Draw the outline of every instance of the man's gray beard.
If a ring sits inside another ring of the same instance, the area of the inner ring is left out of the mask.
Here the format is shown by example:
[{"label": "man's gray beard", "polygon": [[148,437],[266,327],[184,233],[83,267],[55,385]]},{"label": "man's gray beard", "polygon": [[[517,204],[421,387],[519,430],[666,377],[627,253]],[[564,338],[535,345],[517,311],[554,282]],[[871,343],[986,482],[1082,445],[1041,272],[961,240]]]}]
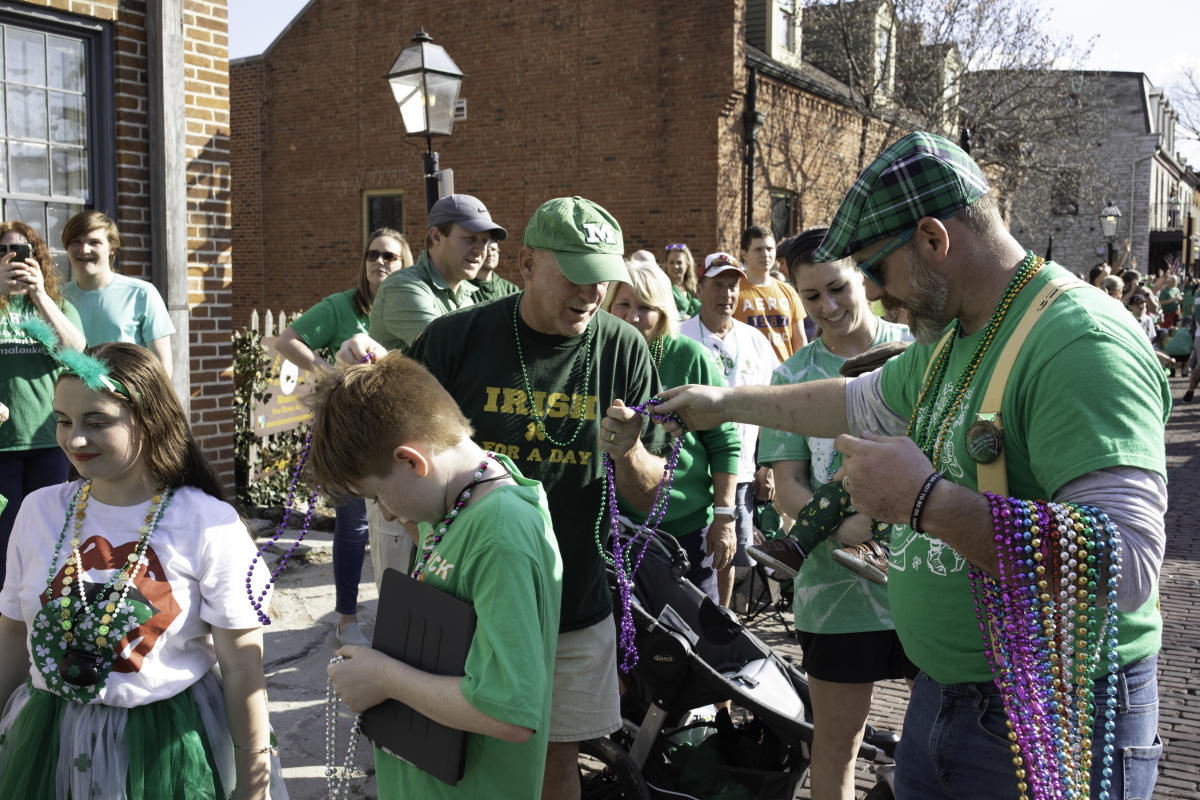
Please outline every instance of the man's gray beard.
[{"label": "man's gray beard", "polygon": [[946,281],[929,267],[920,256],[908,248],[903,250],[910,266],[910,299],[902,304],[908,313],[910,329],[918,343],[927,345],[937,343],[950,321],[947,315],[948,289]]}]

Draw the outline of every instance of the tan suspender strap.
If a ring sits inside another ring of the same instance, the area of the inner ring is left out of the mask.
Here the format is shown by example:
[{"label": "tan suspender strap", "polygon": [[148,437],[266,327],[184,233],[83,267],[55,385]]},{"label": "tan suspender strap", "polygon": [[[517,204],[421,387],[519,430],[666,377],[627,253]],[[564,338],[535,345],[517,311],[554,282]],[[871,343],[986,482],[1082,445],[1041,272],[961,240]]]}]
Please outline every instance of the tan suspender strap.
[{"label": "tan suspender strap", "polygon": [[946,345],[948,340],[954,335],[956,327],[951,327],[937,343],[937,345],[933,348],[931,356],[922,379],[922,387],[924,387],[929,378],[930,373],[937,359],[938,355]]},{"label": "tan suspender strap", "polygon": [[[977,420],[992,423],[1002,437],[1003,428],[1000,411],[1007,382],[1018,353],[1030,332],[1044,311],[1067,291],[1089,285],[1073,277],[1064,277],[1051,280],[1028,307],[1001,353],[989,380],[988,386],[977,416]],[[1001,444],[998,457],[989,463],[977,463],[977,485],[980,492],[989,491],[1004,497],[1008,496],[1008,486],[1004,448]]]}]

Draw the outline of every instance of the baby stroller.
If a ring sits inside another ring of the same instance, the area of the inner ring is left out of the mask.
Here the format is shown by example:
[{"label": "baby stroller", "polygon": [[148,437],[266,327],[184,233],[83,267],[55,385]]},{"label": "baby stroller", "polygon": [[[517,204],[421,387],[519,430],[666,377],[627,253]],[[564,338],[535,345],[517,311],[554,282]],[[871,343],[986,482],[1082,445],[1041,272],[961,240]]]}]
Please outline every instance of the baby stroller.
[{"label": "baby stroller", "polygon": [[[584,799],[623,798],[634,800],[673,798],[792,800],[808,773],[813,732],[807,678],[742,625],[734,614],[712,602],[703,592],[682,577],[688,569],[687,555],[673,537],[656,531],[635,576],[631,604],[639,660],[629,673],[621,675],[623,729],[606,738],[581,744],[580,768]],[[878,781],[866,796],[867,800],[892,800],[891,779],[897,735],[868,727],[858,757],[872,763]],[[618,627],[622,611],[616,573],[608,569]],[[730,700],[730,711],[715,708]],[[633,558],[643,544],[635,541]],[[623,541],[631,530],[623,526]]]}]

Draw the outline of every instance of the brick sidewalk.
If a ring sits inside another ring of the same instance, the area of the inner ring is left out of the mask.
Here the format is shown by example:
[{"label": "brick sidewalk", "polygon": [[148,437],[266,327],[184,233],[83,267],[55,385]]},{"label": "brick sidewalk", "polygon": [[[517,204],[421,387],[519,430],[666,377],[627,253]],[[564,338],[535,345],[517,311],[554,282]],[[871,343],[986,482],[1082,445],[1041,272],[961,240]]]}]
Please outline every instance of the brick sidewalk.
[{"label": "brick sidewalk", "polygon": [[[1166,518],[1167,550],[1160,586],[1160,602],[1164,619],[1163,648],[1159,658],[1160,704],[1160,734],[1165,744],[1154,800],[1195,800],[1200,797],[1200,674],[1200,534],[1196,520],[1200,510],[1200,402],[1185,404],[1180,401],[1187,381],[1171,379],[1172,394],[1176,404],[1168,423],[1166,434],[1169,492],[1169,507]],[[877,685],[870,718],[872,725],[900,732],[908,693],[903,681],[890,681]],[[764,616],[754,621],[751,628],[774,648],[799,663],[800,650],[783,625]],[[855,780],[860,794],[875,783],[869,771],[861,764]],[[800,796],[808,799],[807,787]]]}]

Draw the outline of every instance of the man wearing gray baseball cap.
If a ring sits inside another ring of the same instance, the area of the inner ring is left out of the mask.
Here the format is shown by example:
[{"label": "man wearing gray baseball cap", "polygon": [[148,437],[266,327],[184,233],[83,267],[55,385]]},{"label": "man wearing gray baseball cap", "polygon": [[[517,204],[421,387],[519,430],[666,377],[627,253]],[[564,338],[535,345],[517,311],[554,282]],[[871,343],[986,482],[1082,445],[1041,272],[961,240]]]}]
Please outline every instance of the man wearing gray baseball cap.
[{"label": "man wearing gray baseball cap", "polygon": [[427,218],[426,248],[411,268],[395,272],[381,284],[371,309],[369,331],[371,338],[389,349],[407,350],[420,332],[433,320],[451,311],[474,304],[477,288],[470,283],[484,263],[488,242],[507,239],[507,231],[493,221],[485,205],[475,197],[464,194],[452,194],[438,200],[429,211]]}]

